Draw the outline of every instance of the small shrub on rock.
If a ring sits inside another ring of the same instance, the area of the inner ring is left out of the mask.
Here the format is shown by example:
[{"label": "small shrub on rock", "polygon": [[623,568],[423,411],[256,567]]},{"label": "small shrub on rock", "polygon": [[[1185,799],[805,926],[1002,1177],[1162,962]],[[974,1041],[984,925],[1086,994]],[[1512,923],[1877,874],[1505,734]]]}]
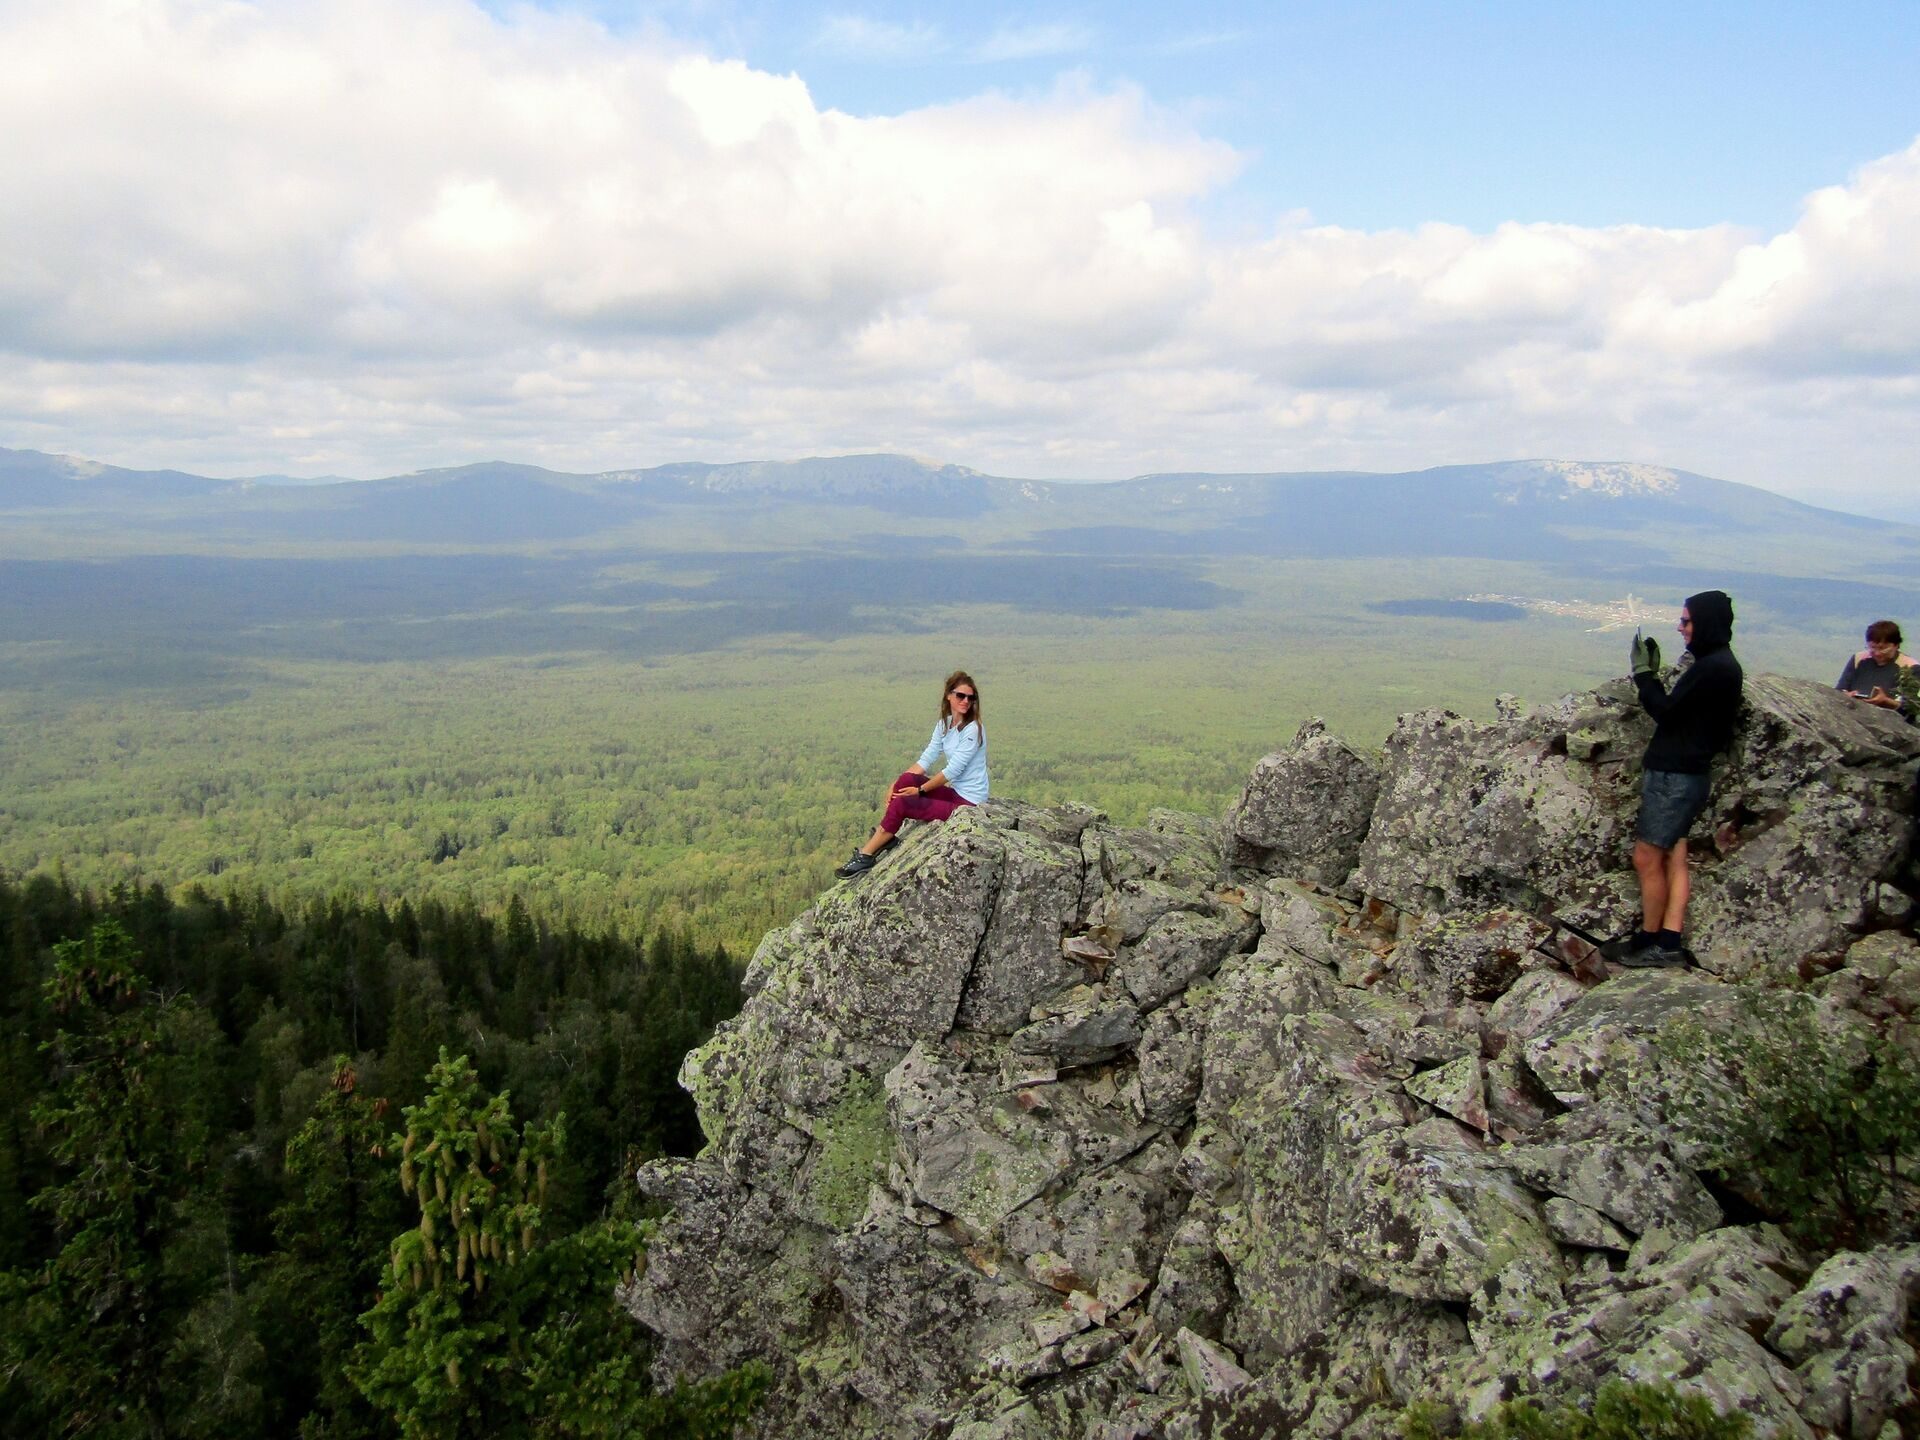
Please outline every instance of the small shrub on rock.
[{"label": "small shrub on rock", "polygon": [[1486,1420],[1471,1423],[1456,1432],[1443,1429],[1447,1413],[1439,1406],[1416,1405],[1407,1411],[1401,1427],[1406,1440],[1438,1440],[1454,1432],[1463,1440],[1743,1440],[1752,1435],[1752,1421],[1743,1414],[1722,1415],[1701,1395],[1681,1395],[1670,1386],[1614,1382],[1602,1387],[1589,1411],[1570,1404],[1546,1410],[1524,1400],[1500,1405]]},{"label": "small shrub on rock", "polygon": [[1920,1145],[1920,1062],[1898,1035],[1824,1022],[1809,996],[1749,987],[1736,1025],[1710,1028],[1688,1019],[1673,1024],[1662,1033],[1660,1046],[1677,1063],[1672,1123],[1705,1166],[1753,1186],[1758,1201],[1776,1214],[1797,1240],[1827,1252],[1899,1239],[1913,1228],[1903,1198]]}]

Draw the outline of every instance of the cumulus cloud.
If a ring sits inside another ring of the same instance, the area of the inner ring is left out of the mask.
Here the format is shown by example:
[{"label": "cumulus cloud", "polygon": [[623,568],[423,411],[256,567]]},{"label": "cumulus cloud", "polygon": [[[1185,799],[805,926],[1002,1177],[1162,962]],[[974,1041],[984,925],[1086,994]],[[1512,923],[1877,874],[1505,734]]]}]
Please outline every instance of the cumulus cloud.
[{"label": "cumulus cloud", "polygon": [[[859,118],[820,105],[802,79],[529,8],[499,19],[466,0],[314,0],[256,5],[195,0],[26,0],[0,8],[0,133],[36,139],[0,148],[0,442],[72,450],[126,463],[376,473],[495,455],[580,469],[894,447],[1015,474],[1110,476],[1167,468],[1393,467],[1528,454],[1652,460],[1816,494],[1841,457],[1854,492],[1906,480],[1920,437],[1920,142],[1813,194],[1785,233],[1529,224],[1359,232],[1288,217],[1253,239],[1210,235],[1196,204],[1232,184],[1242,158],[1133,90],[1066,78],[1050,91]],[[849,46],[945,44],[938,36],[842,18],[821,33]]]}]

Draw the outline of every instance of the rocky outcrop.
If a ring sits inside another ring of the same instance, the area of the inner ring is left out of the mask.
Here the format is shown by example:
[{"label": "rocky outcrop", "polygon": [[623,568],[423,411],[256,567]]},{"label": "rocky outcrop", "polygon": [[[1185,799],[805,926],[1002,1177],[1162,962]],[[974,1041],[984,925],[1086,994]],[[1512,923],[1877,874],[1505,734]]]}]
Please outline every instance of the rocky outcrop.
[{"label": "rocky outcrop", "polygon": [[1614,930],[1627,919],[1626,843],[1644,722],[1616,688],[1482,726],[1437,712],[1405,718],[1376,763],[1311,725],[1261,767],[1223,823],[1157,812],[1143,828],[1115,827],[1093,811],[998,802],[913,833],[864,880],[837,887],[755,952],[746,1008],[683,1066],[710,1144],[699,1158],[648,1165],[639,1184],[667,1210],[624,1301],[657,1338],[663,1377],[698,1377],[758,1357],[776,1372],[757,1434],[1075,1440],[1224,1435],[1386,1436],[1404,1404],[1425,1397],[1473,1415],[1512,1395],[1582,1396],[1610,1377],[1671,1379],[1784,1435],[1878,1436],[1908,1401],[1920,1257],[1910,1246],[1815,1261],[1708,1183],[1670,1121],[1677,1056],[1656,1040],[1668,1020],[1737,1024],[1730,976],[1817,973],[1820,1003],[1870,1025],[1913,1013],[1920,948],[1890,925],[1906,896],[1899,867],[1919,746],[1911,733],[1809,685],[1758,676],[1737,753],[1718,780],[1696,885],[1704,971],[1613,973],[1553,918]]},{"label": "rocky outcrop", "polygon": [[[1352,881],[1359,890],[1415,911],[1484,908],[1520,899],[1592,929],[1616,930],[1632,912],[1635,886],[1627,855],[1637,805],[1639,760],[1652,728],[1625,681],[1486,726],[1440,710],[1405,715],[1386,743],[1380,791]],[[1758,674],[1747,681],[1744,711],[1731,756],[1718,769],[1708,811],[1696,825],[1691,848],[1698,862],[1691,946],[1709,971],[1731,976],[1758,969],[1789,971],[1810,955],[1837,958],[1860,929],[1906,916],[1907,895],[1887,887],[1910,836],[1913,762],[1920,754],[1920,732],[1896,716],[1808,682]]]}]

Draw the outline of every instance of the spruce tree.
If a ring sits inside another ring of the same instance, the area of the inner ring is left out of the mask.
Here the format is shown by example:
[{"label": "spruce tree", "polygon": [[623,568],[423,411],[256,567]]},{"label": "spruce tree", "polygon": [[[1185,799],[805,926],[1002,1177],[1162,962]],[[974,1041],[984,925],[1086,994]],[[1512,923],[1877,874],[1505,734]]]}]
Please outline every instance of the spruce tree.
[{"label": "spruce tree", "polygon": [[391,1137],[403,1190],[419,1213],[418,1223],[392,1240],[380,1299],[363,1318],[369,1334],[349,1372],[368,1400],[390,1417],[406,1440],[463,1440],[467,1437],[725,1437],[750,1412],[765,1384],[764,1374],[744,1371],[667,1396],[650,1396],[640,1333],[618,1311],[613,1291],[641,1260],[641,1231],[634,1223],[610,1219],[558,1238],[544,1233],[550,1171],[564,1147],[564,1115],[543,1126],[517,1124],[505,1094],[488,1095],[465,1056],[449,1058],[443,1049],[423,1103],[405,1110],[406,1130]]},{"label": "spruce tree", "polygon": [[0,1300],[0,1369],[12,1418],[47,1430],[129,1440],[163,1433],[163,1371],[180,1322],[210,1278],[184,1263],[209,1149],[208,1079],[218,1074],[217,1035],[204,1016],[188,1003],[156,997],[145,984],[129,934],[116,920],[104,920],[82,940],[58,943],[45,993],[59,1026],[44,1048],[53,1064],[55,1087],[32,1110],[46,1138],[56,1177],[30,1201],[50,1222],[60,1248],[38,1271],[7,1276]]}]

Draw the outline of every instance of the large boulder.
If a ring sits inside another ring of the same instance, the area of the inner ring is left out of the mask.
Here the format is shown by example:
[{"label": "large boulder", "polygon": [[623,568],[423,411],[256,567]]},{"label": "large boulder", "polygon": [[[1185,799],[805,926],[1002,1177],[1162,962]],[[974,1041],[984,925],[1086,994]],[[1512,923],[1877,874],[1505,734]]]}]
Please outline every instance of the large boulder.
[{"label": "large boulder", "polygon": [[[1638,805],[1640,758],[1652,727],[1626,681],[1485,725],[1440,710],[1403,716],[1385,747],[1379,795],[1352,883],[1403,908],[1419,911],[1474,910],[1521,894],[1586,927],[1614,934],[1635,921],[1637,889],[1630,868],[1631,829]],[[1696,868],[1691,946],[1708,969],[1733,976],[1757,969],[1789,971],[1810,954],[1842,954],[1853,935],[1889,903],[1882,887],[1896,878],[1909,839],[1920,732],[1887,712],[1858,704],[1819,684],[1770,675],[1749,676],[1734,746],[1717,766],[1710,806],[1694,828]]]},{"label": "large boulder", "polygon": [[1239,863],[1268,873],[1282,874],[1334,887],[1342,885],[1356,863],[1370,823],[1379,784],[1378,762],[1332,734],[1318,718],[1304,722],[1288,747],[1259,761],[1226,821]]}]

